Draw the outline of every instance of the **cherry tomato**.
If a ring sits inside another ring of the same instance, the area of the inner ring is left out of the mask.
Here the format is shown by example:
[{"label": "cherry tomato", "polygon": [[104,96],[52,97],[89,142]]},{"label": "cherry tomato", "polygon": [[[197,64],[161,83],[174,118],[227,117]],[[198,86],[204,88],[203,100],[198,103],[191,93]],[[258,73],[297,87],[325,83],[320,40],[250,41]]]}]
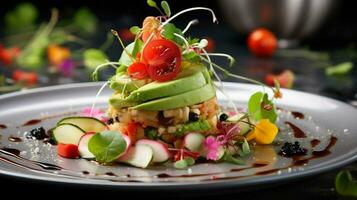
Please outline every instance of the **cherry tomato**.
[{"label": "cherry tomato", "polygon": [[20,52],[20,49],[18,47],[14,47],[7,49],[0,45],[0,61],[4,63],[6,65],[11,65],[14,59],[19,56]]},{"label": "cherry tomato", "polygon": [[34,85],[38,82],[38,77],[37,73],[33,72],[27,72],[20,70],[15,70],[12,75],[12,77],[15,82],[19,82],[29,86]]},{"label": "cherry tomato", "polygon": [[210,37],[207,37],[205,38],[208,42],[207,46],[205,48],[207,52],[214,52],[215,48],[215,43],[214,39]]},{"label": "cherry tomato", "polygon": [[130,76],[136,79],[142,79],[147,77],[148,76],[147,69],[147,64],[146,64],[142,62],[135,62],[129,66],[127,71]]},{"label": "cherry tomato", "polygon": [[59,154],[61,157],[74,159],[79,157],[79,153],[78,146],[73,144],[67,144],[59,143],[57,147],[58,156]]},{"label": "cherry tomato", "polygon": [[166,81],[174,79],[177,75],[180,70],[181,66],[181,53],[179,47],[174,43],[168,40],[164,39],[160,39],[156,40],[151,40],[143,50],[143,58],[146,63],[148,63],[148,73],[151,79],[158,81]]},{"label": "cherry tomato", "polygon": [[268,57],[272,56],[276,49],[277,45],[277,40],[274,34],[270,31],[264,28],[260,28],[255,30],[249,35],[248,40],[248,46],[251,52],[256,55],[259,56],[264,57]]}]

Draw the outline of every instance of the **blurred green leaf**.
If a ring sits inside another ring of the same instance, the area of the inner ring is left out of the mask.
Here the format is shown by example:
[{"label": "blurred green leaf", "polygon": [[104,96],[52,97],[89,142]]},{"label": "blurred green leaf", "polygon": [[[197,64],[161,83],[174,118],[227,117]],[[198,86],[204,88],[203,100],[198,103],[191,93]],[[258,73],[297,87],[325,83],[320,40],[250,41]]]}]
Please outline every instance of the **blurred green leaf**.
[{"label": "blurred green leaf", "polygon": [[328,67],[325,71],[326,75],[331,76],[340,76],[348,74],[353,68],[353,63],[351,62],[345,62],[337,65]]},{"label": "blurred green leaf", "polygon": [[91,71],[95,70],[95,68],[99,65],[103,64],[103,63],[107,62],[108,57],[107,56],[104,52],[98,49],[88,49],[83,52],[84,63],[85,67]]},{"label": "blurred green leaf", "polygon": [[20,3],[14,10],[10,11],[5,14],[5,23],[6,29],[10,32],[14,32],[26,29],[27,28],[34,26],[37,19],[39,15],[39,13],[36,7],[30,3]]},{"label": "blurred green leaf", "polygon": [[175,33],[179,35],[183,36],[183,35],[182,31],[173,24],[171,23],[167,23],[164,27],[164,31],[162,33],[162,37],[163,35],[166,39],[171,40],[175,42],[180,45],[182,45],[184,42],[182,39],[176,36]]},{"label": "blurred green leaf", "polygon": [[353,179],[351,173],[348,171],[340,171],[336,177],[335,182],[335,187],[338,194],[345,196],[352,196],[357,197],[357,183],[353,181]]},{"label": "blurred green leaf", "polygon": [[140,39],[138,39],[136,40],[125,47],[126,51],[123,50],[123,51],[119,60],[120,65],[129,66],[131,65],[133,61],[132,60],[130,56],[130,55],[127,54],[127,51],[132,57],[136,57],[137,53],[142,49],[143,43]]},{"label": "blurred green leaf", "polygon": [[84,7],[84,8],[79,9],[75,14],[74,16],[73,23],[77,28],[84,32],[91,33],[95,32],[97,25],[98,20],[96,16],[91,12],[89,8]]}]

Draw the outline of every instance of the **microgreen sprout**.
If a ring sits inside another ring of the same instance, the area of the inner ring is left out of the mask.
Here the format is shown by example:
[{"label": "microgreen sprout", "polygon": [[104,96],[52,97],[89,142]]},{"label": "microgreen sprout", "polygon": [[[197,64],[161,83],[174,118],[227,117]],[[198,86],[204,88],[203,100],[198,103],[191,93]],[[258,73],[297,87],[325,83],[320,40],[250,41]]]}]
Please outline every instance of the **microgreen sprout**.
[{"label": "microgreen sprout", "polygon": [[187,32],[192,25],[195,25],[199,23],[199,20],[195,19],[190,21],[182,32],[184,34]]},{"label": "microgreen sprout", "polygon": [[211,12],[213,19],[213,23],[217,22],[217,19],[215,14],[213,10],[205,7],[192,7],[194,8],[189,8],[181,11],[177,13],[171,17],[163,23],[161,25],[159,28],[160,29],[168,23],[177,17],[187,12],[198,10],[206,10]]},{"label": "microgreen sprout", "polygon": [[[207,55],[212,56],[224,57],[228,59],[229,61],[229,66],[232,66],[234,64],[235,60],[231,55],[222,53],[207,53]],[[200,54],[203,55],[205,54]]]},{"label": "microgreen sprout", "polygon": [[90,113],[90,116],[92,116],[93,112],[94,108],[95,110],[95,105],[97,100],[99,97],[101,93],[107,85],[109,82],[110,81],[106,81],[101,87],[98,91],[96,95],[94,100],[93,101]]},{"label": "microgreen sprout", "polygon": [[173,33],[176,37],[180,38],[184,43],[186,47],[186,50],[189,50],[190,48],[190,46],[188,42],[185,37],[181,36],[180,34],[174,33]]}]

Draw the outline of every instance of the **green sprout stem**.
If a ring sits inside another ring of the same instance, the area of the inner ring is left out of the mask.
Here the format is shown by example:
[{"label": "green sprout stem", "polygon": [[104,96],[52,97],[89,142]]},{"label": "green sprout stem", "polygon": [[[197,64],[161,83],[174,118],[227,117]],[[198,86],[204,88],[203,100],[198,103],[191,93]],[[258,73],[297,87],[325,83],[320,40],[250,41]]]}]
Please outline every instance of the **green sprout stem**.
[{"label": "green sprout stem", "polygon": [[194,25],[198,24],[200,22],[196,19],[190,21],[182,32],[184,34],[188,31],[191,26]]},{"label": "green sprout stem", "polygon": [[131,54],[129,53],[125,47],[125,46],[118,33],[118,32],[112,29],[111,30],[112,34],[116,37],[117,37],[118,40],[124,51],[129,57],[134,63],[135,61],[135,60]]}]

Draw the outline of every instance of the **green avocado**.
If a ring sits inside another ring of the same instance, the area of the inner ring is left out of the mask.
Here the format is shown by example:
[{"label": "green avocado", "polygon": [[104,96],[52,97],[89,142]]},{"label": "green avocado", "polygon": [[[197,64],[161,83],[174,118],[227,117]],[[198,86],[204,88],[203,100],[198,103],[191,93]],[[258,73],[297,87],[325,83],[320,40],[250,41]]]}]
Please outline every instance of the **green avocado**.
[{"label": "green avocado", "polygon": [[110,88],[111,88],[116,91],[122,92],[124,91],[129,93],[145,85],[146,81],[144,80],[134,80],[132,79],[128,76],[124,74],[119,73],[119,74],[113,76],[110,80]]},{"label": "green avocado", "polygon": [[197,104],[208,100],[216,96],[215,88],[210,84],[207,84],[202,87],[187,92],[172,96],[162,98],[150,101],[134,106],[134,109],[143,110],[156,110],[154,111],[172,109]]},{"label": "green avocado", "polygon": [[117,109],[119,109],[125,107],[131,107],[136,105],[136,103],[129,101],[123,98],[122,94],[114,94],[116,95],[112,95],[109,99],[109,101],[110,105]]},{"label": "green avocado", "polygon": [[197,72],[191,75],[166,82],[152,82],[132,92],[127,98],[128,100],[136,102],[143,102],[154,99],[171,96],[193,90],[201,87],[206,84],[206,80],[204,76],[201,72]]}]

